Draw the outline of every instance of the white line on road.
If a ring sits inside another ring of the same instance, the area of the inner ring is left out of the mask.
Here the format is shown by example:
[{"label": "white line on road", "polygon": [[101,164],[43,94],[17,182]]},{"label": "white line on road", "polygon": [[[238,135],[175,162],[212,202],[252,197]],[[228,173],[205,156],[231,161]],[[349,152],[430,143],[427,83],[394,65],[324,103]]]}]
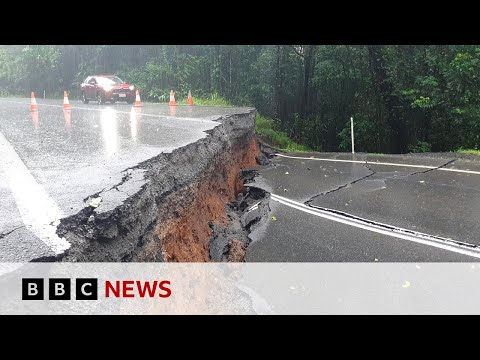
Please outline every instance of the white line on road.
[{"label": "white line on road", "polygon": [[276,154],[276,156],[287,158],[303,160],[325,161],[328,162],[338,162],[353,163],[373,165],[383,165],[388,166],[407,167],[428,169],[435,169],[441,171],[445,171],[463,173],[473,174],[480,175],[480,171],[463,170],[450,168],[438,168],[438,166],[419,165],[409,164],[394,163],[382,162],[373,162],[358,160],[333,159],[326,158],[304,157],[299,157],[280,154]]},{"label": "white line on road", "polygon": [[[363,229],[369,231],[389,236],[422,244],[473,257],[480,258],[480,248],[461,242],[450,239],[437,237],[408,230],[364,219],[348,214],[348,216],[335,213],[320,209],[316,209],[296,201],[273,194],[271,194],[272,200],[295,209],[320,217],[347,225]],[[388,230],[385,226],[392,228]]]},{"label": "white line on road", "polygon": [[333,162],[337,162],[356,163],[363,164],[367,163],[365,161],[357,160],[353,160],[333,159],[324,158],[304,157],[297,157],[286,155],[280,154],[278,153],[274,155],[281,157],[295,159],[307,160],[326,161]]},{"label": "white line on road", "polygon": [[449,168],[440,168],[436,170],[443,171],[456,172],[460,173],[464,173],[480,175],[480,173],[479,171],[465,170]]},{"label": "white line on road", "polygon": [[35,179],[9,142],[0,131],[0,171],[3,172],[9,184],[9,188],[12,192],[23,221],[27,229],[31,231],[47,245],[48,245],[55,254],[60,254],[70,247],[70,244],[64,239],[57,236],[56,231],[57,227],[51,224],[64,216],[53,199],[52,200],[45,190]]}]

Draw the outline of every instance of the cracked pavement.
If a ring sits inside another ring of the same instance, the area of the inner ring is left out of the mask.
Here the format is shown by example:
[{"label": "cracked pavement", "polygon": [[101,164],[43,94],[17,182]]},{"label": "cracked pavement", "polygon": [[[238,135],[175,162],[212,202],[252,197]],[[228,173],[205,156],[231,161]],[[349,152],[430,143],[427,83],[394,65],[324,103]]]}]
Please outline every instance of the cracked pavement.
[{"label": "cracked pavement", "polygon": [[[251,184],[261,187],[274,194],[320,209],[330,209],[337,213],[344,213],[371,221],[447,239],[452,239],[475,245],[480,245],[480,223],[477,215],[480,211],[480,172],[480,160],[458,159],[454,154],[445,156],[385,155],[322,153],[285,154],[285,156],[302,157],[302,160],[276,156],[270,165],[261,167],[260,176]],[[471,257],[422,244],[386,236],[358,228],[341,224],[290,208],[278,202],[272,202],[271,218],[251,235],[253,242],[247,250],[247,261],[397,261],[401,262],[416,261],[475,261]],[[311,157],[325,159],[321,161],[309,159]]]},{"label": "cracked pavement", "polygon": [[[183,147],[207,136],[207,132],[221,123],[214,121],[226,115],[245,112],[247,108],[194,107],[178,106],[174,109],[168,106],[156,104],[145,104],[140,110],[126,104],[104,105],[91,104],[85,105],[78,101],[71,100],[72,110],[68,112],[63,111],[62,100],[37,99],[39,113],[29,113],[29,99],[9,98],[0,98],[0,235],[0,261],[9,262],[51,258],[55,255],[35,231],[50,226],[52,234],[59,219],[75,215],[87,207],[86,201],[96,196],[101,196],[101,204],[93,211],[97,214],[105,213],[117,207],[138,191],[145,184],[143,164],[162,153],[170,153],[174,150]],[[22,197],[23,184],[31,184],[31,194]],[[32,226],[36,214],[42,215],[42,220]],[[35,197],[28,201],[30,195]]]}]

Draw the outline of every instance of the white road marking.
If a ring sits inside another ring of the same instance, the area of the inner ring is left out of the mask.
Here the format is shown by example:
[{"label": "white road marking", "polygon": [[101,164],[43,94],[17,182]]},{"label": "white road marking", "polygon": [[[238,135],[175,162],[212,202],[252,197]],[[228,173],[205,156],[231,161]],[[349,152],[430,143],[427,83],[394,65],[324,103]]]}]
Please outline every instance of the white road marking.
[{"label": "white road marking", "polygon": [[367,163],[365,161],[357,160],[353,160],[333,159],[324,158],[304,157],[297,157],[286,155],[280,154],[278,153],[274,155],[281,157],[296,159],[309,160],[326,161],[335,162],[339,162],[356,163],[363,164]]},{"label": "white road marking", "polygon": [[258,205],[262,202],[257,202],[257,203],[253,205],[248,209],[247,208],[247,213],[252,211],[258,209]]},{"label": "white road marking", "polygon": [[[151,117],[164,118],[168,120],[185,120],[189,121],[205,123],[219,125],[220,123],[216,121],[210,120],[205,120],[197,118],[185,117],[177,116],[179,117],[174,117],[166,115],[156,114],[150,114],[142,112],[138,114],[142,116]],[[101,111],[107,109],[103,107],[99,108],[81,107],[71,106],[71,109],[85,110],[92,111]],[[44,106],[51,107],[63,108],[63,105],[48,104],[42,103],[37,102],[39,109]],[[29,105],[24,102],[9,100],[0,100],[6,102],[27,105]],[[131,115],[131,112],[124,111],[120,111],[112,108],[117,113]]]},{"label": "white road marking", "polygon": [[48,246],[56,254],[60,254],[70,247],[70,244],[64,239],[57,236],[56,231],[56,226],[51,224],[62,218],[63,214],[55,202],[48,194],[42,186],[37,182],[28,169],[6,138],[0,132],[0,171],[3,172],[9,184],[9,188],[12,192],[23,221],[27,229],[31,231]]},{"label": "white road marking", "polygon": [[378,225],[368,223],[368,220],[357,217],[352,218],[333,213],[320,209],[316,209],[296,201],[273,194],[271,194],[272,200],[303,212],[337,222],[369,231],[389,236],[422,244],[473,257],[480,258],[480,248],[471,248],[466,245],[458,244],[455,240],[429,236],[431,235],[415,232],[409,235],[412,231],[395,227],[397,231],[383,228],[381,225],[393,227],[392,225],[382,224],[377,222]]},{"label": "white road marking", "polygon": [[441,171],[445,171],[471,174],[480,175],[480,171],[464,170],[449,168],[439,168],[436,166],[421,165],[407,164],[394,163],[384,162],[373,162],[357,160],[332,159],[326,158],[304,157],[299,157],[280,154],[276,154],[276,156],[287,158],[305,160],[323,161],[330,162],[338,162],[353,163],[373,165],[383,165],[388,166],[407,167],[428,169],[435,169]]},{"label": "white road marking", "polygon": [[479,175],[480,173],[480,171],[465,170],[449,168],[441,168],[437,170],[444,171],[446,171],[462,173],[474,174]]}]

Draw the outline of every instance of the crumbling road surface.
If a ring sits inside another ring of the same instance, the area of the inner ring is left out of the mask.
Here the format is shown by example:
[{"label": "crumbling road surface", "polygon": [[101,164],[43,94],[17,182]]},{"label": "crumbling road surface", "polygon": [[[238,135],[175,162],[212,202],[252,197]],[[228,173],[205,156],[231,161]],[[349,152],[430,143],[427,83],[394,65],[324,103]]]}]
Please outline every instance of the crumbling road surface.
[{"label": "crumbling road surface", "polygon": [[[234,198],[242,185],[237,176],[241,167],[255,165],[255,143],[253,139],[255,110],[250,108],[237,108],[170,106],[146,104],[140,108],[120,104],[110,105],[84,104],[71,100],[72,110],[64,111],[61,100],[38,100],[38,112],[29,112],[29,99],[3,98],[0,102],[0,262],[46,261],[58,260],[69,261],[208,261],[208,242],[213,234],[209,222],[221,225],[227,221],[223,205]],[[202,225],[195,221],[195,207],[203,211]],[[166,239],[166,248],[159,241],[159,235]],[[213,181],[211,174],[219,173]],[[205,191],[209,196],[199,197]],[[249,156],[248,146],[253,147]]]},{"label": "crumbling road surface", "polygon": [[260,175],[250,185],[261,187],[271,193],[269,219],[250,234],[254,242],[247,248],[246,261],[331,261],[373,262],[446,261],[477,261],[480,256],[480,161],[473,158],[465,159],[456,154],[394,155],[383,155],[320,153],[293,154],[277,153],[269,164],[260,169]]},{"label": "crumbling road surface", "polygon": [[0,262],[49,261],[288,261],[360,261],[364,262],[407,261],[476,261],[480,256],[480,160],[449,154],[406,155],[400,156],[325,153],[295,154],[260,152],[254,134],[255,109],[176,106],[145,104],[140,108],[119,104],[111,105],[83,104],[72,100],[72,110],[64,110],[61,101],[39,100],[39,112],[29,112],[29,99],[0,99]]}]

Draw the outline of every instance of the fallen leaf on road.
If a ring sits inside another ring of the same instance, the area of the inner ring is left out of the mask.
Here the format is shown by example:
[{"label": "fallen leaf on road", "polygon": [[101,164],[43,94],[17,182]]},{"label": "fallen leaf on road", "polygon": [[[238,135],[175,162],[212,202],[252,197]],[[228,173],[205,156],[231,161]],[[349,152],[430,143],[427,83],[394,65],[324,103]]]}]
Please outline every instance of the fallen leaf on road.
[{"label": "fallen leaf on road", "polygon": [[276,216],[273,216],[271,217],[272,221],[276,221],[277,220]]},{"label": "fallen leaf on road", "polygon": [[87,205],[94,208],[97,208],[100,204],[102,200],[102,198],[100,197],[96,197],[98,198],[94,198],[89,201],[88,201]]},{"label": "fallen leaf on road", "polygon": [[405,281],[404,285],[403,283],[402,286],[403,288],[407,288],[411,286],[409,285],[411,285],[409,281]]}]

